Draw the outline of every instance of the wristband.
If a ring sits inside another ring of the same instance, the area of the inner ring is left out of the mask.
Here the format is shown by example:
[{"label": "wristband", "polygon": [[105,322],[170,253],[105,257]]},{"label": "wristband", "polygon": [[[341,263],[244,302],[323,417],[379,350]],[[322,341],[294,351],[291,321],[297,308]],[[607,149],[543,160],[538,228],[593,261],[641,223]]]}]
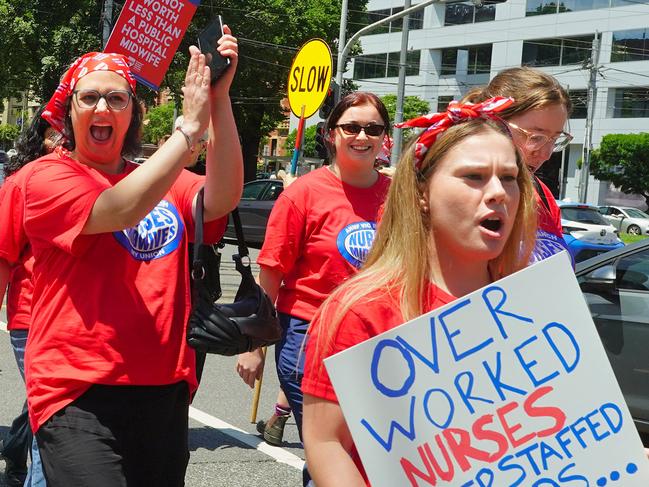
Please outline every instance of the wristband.
[{"label": "wristband", "polygon": [[186,141],[189,151],[193,153],[195,150],[195,148],[190,137],[182,128],[182,126],[179,126],[175,128],[178,131],[183,135]]}]

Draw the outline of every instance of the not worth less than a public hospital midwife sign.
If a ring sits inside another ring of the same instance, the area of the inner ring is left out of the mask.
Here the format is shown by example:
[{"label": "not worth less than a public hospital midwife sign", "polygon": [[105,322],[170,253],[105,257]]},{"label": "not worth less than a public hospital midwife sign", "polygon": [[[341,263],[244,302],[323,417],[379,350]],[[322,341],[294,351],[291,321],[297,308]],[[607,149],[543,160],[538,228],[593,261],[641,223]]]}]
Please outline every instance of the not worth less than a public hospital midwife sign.
[{"label": "not worth less than a public hospital midwife sign", "polygon": [[564,252],[329,358],[325,362],[347,422],[373,487],[387,486],[521,487],[646,487],[649,483],[649,464],[568,259]]},{"label": "not worth less than a public hospital midwife sign", "polygon": [[128,58],[132,73],[138,81],[155,90],[158,89],[173,57],[196,10],[201,0],[126,0],[122,10],[105,48],[105,52],[114,52],[123,54]]}]

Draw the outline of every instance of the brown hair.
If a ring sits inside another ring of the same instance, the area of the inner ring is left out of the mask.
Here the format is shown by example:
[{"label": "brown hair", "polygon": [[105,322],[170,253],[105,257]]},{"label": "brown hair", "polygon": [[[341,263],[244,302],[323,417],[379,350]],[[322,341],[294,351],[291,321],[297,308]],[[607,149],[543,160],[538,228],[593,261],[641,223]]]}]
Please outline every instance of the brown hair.
[{"label": "brown hair", "polygon": [[330,134],[346,110],[352,107],[369,104],[374,106],[379,113],[385,127],[384,134],[389,135],[391,128],[389,115],[385,106],[378,96],[369,92],[356,91],[348,94],[339,101],[333,109],[326,121],[324,129],[326,147],[332,159],[335,155],[335,147],[332,141]]},{"label": "brown hair", "polygon": [[472,89],[463,97],[462,102],[468,102],[477,103],[493,97],[500,96],[511,97],[515,99],[515,103],[498,114],[505,120],[516,115],[557,104],[564,105],[569,116],[572,110],[572,104],[568,92],[561,85],[556,78],[537,69],[526,67],[515,67],[500,71],[486,86]]},{"label": "brown hair", "polygon": [[[503,123],[487,119],[476,119],[453,126],[443,133],[427,152],[418,173],[414,167],[412,143],[404,152],[395,173],[370,253],[362,270],[332,293],[316,314],[322,322],[321,333],[315,337],[316,354],[328,350],[345,314],[363,298],[380,289],[399,297],[400,307],[404,322],[424,313],[424,295],[427,281],[431,275],[430,263],[433,250],[430,245],[430,232],[435,230],[429,228],[427,213],[422,212],[420,202],[438,163],[453,147],[468,137],[492,130],[507,136],[511,141],[509,132]],[[517,182],[520,193],[519,204],[512,229],[501,255],[489,262],[492,279],[497,280],[525,267],[529,261],[536,237],[536,207],[530,174],[516,149],[516,160],[518,169]]]}]

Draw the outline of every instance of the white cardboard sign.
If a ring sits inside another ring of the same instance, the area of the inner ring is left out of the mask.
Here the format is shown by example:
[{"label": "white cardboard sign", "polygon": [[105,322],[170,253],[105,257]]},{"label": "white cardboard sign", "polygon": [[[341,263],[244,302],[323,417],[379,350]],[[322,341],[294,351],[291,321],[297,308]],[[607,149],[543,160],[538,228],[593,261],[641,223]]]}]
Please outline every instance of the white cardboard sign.
[{"label": "white cardboard sign", "polygon": [[325,363],[349,427],[373,487],[418,486],[499,487],[509,486],[642,487],[649,485],[649,464],[566,254],[559,254],[327,359]]}]

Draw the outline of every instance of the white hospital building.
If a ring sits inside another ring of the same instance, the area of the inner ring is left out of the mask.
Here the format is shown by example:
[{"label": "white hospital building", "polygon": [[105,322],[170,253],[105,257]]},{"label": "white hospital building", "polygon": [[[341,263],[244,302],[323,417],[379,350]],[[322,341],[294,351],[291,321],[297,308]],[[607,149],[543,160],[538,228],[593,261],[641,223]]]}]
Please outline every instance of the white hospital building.
[{"label": "white hospital building", "polygon": [[[557,77],[570,92],[574,107],[568,130],[574,135],[574,140],[563,154],[555,154],[545,167],[545,177],[555,181],[557,196],[578,200],[579,171],[576,160],[581,159],[585,133],[587,88],[590,74],[582,62],[591,58],[592,41],[597,31],[601,39],[597,92],[593,122],[593,144],[596,149],[605,134],[649,131],[649,3],[639,0],[564,0],[559,3],[549,0],[508,0],[502,3],[475,6],[472,2],[432,5],[411,17],[407,61],[406,95],[416,95],[430,102],[432,111],[443,110],[450,100],[457,99],[473,86],[485,84],[502,68],[524,65],[537,67]],[[344,77],[353,77],[360,88],[380,95],[396,93],[402,21],[397,21],[361,38],[363,55],[355,57]],[[590,177],[587,202],[598,204],[625,202],[644,207],[644,198],[633,199]],[[369,0],[368,8],[371,23],[403,9],[403,0]]]}]

